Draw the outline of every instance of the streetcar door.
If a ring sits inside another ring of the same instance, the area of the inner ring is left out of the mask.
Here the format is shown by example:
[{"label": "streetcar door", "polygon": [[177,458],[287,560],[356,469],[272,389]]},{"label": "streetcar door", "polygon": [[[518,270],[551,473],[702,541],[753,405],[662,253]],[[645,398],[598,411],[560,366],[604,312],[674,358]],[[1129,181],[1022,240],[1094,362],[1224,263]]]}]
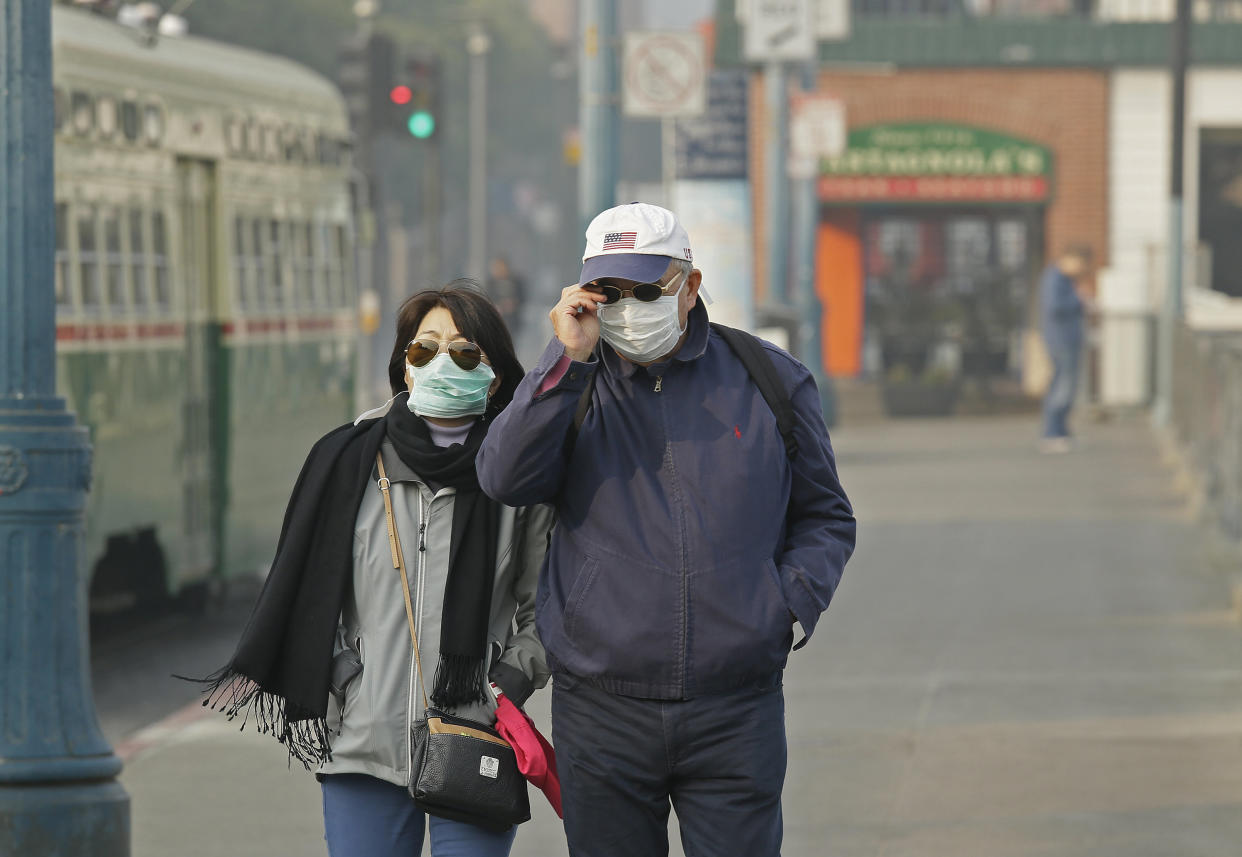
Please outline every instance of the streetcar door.
[{"label": "streetcar door", "polygon": [[184,544],[179,580],[174,582],[174,591],[193,585],[201,589],[219,562],[223,520],[219,512],[222,489],[222,432],[219,424],[220,376],[217,294],[219,273],[218,234],[216,218],[216,172],[213,162],[189,159],[178,159],[178,190],[181,277],[184,289],[186,328],[186,370],[181,413],[181,460]]}]

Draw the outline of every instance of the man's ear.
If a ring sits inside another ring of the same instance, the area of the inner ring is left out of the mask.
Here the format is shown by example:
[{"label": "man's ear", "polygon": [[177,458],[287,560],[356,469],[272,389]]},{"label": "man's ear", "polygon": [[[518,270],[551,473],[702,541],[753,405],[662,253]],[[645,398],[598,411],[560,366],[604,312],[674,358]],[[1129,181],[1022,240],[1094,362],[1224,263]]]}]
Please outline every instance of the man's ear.
[{"label": "man's ear", "polygon": [[686,286],[687,292],[687,307],[692,308],[696,305],[697,297],[702,281],[702,274],[700,270],[696,268],[691,271],[688,277]]}]

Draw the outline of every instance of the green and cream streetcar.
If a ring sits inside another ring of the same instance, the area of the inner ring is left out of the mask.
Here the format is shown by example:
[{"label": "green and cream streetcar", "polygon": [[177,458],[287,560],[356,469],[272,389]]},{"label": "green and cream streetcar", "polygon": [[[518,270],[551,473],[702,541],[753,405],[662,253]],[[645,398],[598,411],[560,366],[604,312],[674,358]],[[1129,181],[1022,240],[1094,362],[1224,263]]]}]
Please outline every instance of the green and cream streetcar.
[{"label": "green and cream streetcar", "polygon": [[255,572],[270,560],[290,487],[312,440],[350,415],[357,349],[348,123],[342,97],[331,82],[292,61],[199,38],[165,38],[59,5],[54,10],[57,386],[91,433],[95,462],[85,545],[94,611],[175,597],[199,604],[212,581]]}]

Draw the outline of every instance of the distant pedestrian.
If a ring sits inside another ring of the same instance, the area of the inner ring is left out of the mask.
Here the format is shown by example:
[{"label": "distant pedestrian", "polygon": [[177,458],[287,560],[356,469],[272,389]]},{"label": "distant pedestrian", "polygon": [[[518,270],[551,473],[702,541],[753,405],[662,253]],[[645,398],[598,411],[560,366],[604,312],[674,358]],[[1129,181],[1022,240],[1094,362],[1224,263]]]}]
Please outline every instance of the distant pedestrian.
[{"label": "distant pedestrian", "polygon": [[[270,574],[235,654],[214,680],[210,701],[232,716],[247,717],[279,740],[322,782],[325,835],[331,857],[385,857],[420,854],[426,826],[436,857],[504,857],[511,850],[515,827],[498,834],[470,824],[422,814],[409,794],[411,726],[423,717],[423,685],[439,710],[490,725],[496,718],[489,680],[520,706],[549,677],[534,626],[535,587],[553,517],[549,506],[504,507],[480,491],[474,463],[479,447],[510,400],[523,373],[500,315],[480,291],[454,285],[413,295],[400,309],[388,374],[394,397],[387,413],[329,431],[311,450],[291,496]],[[416,676],[409,622],[417,628],[421,663],[428,675]],[[410,619],[403,576],[395,569],[398,549],[409,570]],[[388,536],[390,519],[400,539]]]},{"label": "distant pedestrian", "polygon": [[604,211],[589,225],[582,272],[550,312],[554,334],[537,366],[524,379],[479,452],[479,479],[484,490],[503,503],[555,503],[559,520],[539,586],[538,626],[554,676],[552,718],[569,851],[573,857],[666,856],[669,801],[676,810],[687,855],[778,857],[782,839],[781,797],[787,762],[782,677],[798,623],[807,637],[830,602],[855,543],[855,520],[837,473],[815,383],[809,370],[783,350],[741,331],[709,325],[687,234],[671,211],[637,202]]},{"label": "distant pedestrian", "polygon": [[515,342],[519,340],[522,326],[521,314],[526,296],[526,284],[524,279],[512,270],[507,259],[498,255],[492,259],[489,265],[489,275],[487,283],[487,293],[496,306],[509,329],[511,336]]},{"label": "distant pedestrian", "polygon": [[1076,397],[1085,333],[1086,304],[1080,283],[1090,264],[1090,250],[1077,244],[1065,249],[1056,260],[1044,270],[1041,281],[1042,332],[1054,373],[1045,395],[1043,406],[1043,434],[1040,447],[1045,452],[1060,453],[1069,451],[1072,447],[1068,420]]}]

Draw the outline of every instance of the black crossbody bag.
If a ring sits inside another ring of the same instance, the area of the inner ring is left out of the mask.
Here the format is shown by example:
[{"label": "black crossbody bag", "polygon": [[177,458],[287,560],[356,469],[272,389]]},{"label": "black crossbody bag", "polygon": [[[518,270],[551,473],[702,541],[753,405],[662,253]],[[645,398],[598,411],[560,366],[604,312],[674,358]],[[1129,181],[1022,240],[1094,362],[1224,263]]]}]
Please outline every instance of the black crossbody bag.
[{"label": "black crossbody bag", "polygon": [[519,770],[514,750],[495,730],[479,722],[449,715],[429,707],[419,652],[407,572],[392,510],[390,487],[381,458],[377,455],[379,482],[385,504],[389,543],[394,566],[400,573],[407,617],[423,703],[423,716],[413,724],[411,735],[411,775],[409,791],[418,808],[431,815],[472,824],[494,832],[501,832],[530,818],[526,780]]}]

